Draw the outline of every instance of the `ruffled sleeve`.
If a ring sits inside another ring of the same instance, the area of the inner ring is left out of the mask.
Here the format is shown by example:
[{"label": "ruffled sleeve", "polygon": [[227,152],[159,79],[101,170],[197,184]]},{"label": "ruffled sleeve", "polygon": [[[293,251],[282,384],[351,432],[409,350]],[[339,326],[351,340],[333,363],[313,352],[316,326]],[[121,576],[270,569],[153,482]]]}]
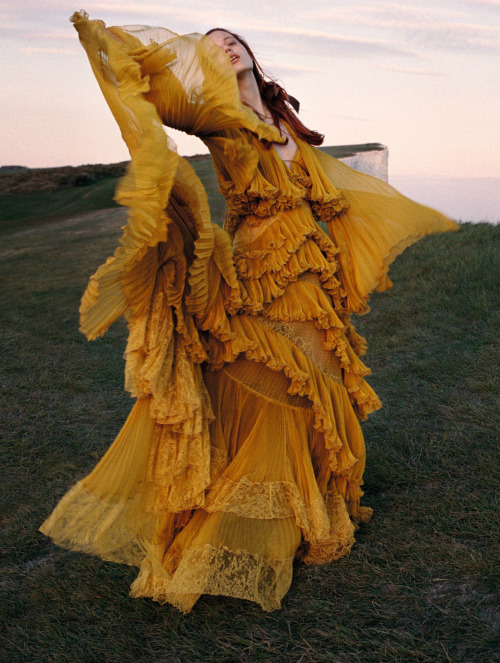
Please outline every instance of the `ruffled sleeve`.
[{"label": "ruffled sleeve", "polygon": [[[165,84],[163,105],[170,103],[179,109],[174,115],[190,116],[190,127],[203,127],[210,131],[223,125],[248,120],[248,127],[258,131],[258,117],[238,102],[228,100],[224,109],[214,114],[212,106],[219,103],[218,95],[225,95],[223,80],[228,90],[235,83],[232,68],[219,79],[207,82],[206,68],[218,69],[215,65],[208,65],[211,57],[225,56],[222,50],[198,36],[179,37],[163,29],[107,29],[101,21],[91,21],[85,12],[74,13],[72,19],[102,92],[119,126],[132,158],[128,172],[117,188],[115,199],[128,208],[128,219],[118,249],[91,279],[81,304],[81,328],[90,340],[102,335],[117,318],[125,314],[129,320],[142,317],[150,306],[160,271],[174,270],[176,295],[169,291],[172,305],[177,306],[177,321],[186,316],[197,320],[204,330],[208,328],[207,307],[214,304],[214,296],[225,299],[221,311],[234,309],[239,299],[237,283],[230,269],[230,244],[223,235],[211,222],[206,192],[190,165],[176,153],[162,127],[156,106],[148,100],[154,74],[145,74],[141,66],[151,55],[171,84],[171,89]],[[201,360],[203,352],[190,323],[178,322],[177,329],[185,336],[185,345],[193,348],[193,356]],[[207,269],[217,271],[221,285],[208,291]],[[218,333],[223,334],[223,319],[213,323]],[[143,46],[140,37],[145,38],[149,34],[150,46]],[[159,45],[153,40],[169,37],[165,45]],[[209,102],[202,101],[201,89],[205,90]]]},{"label": "ruffled sleeve", "polygon": [[225,52],[208,37],[196,34],[181,36],[177,35],[161,44],[151,44],[132,54],[134,58],[140,65],[144,76],[149,78],[150,90],[145,97],[155,104],[164,124],[201,137],[220,131],[235,128],[245,128],[264,140],[280,142],[286,141],[276,128],[261,121],[255,113],[241,102],[236,76]]},{"label": "ruffled sleeve", "polygon": [[[80,310],[81,331],[91,340],[101,336],[119,316],[125,316],[130,327],[126,355],[126,387],[135,398],[147,400],[151,419],[164,426],[179,444],[197,447],[196,476],[203,475],[204,479],[183,487],[183,494],[199,495],[209,481],[210,457],[209,423],[213,417],[200,366],[206,357],[205,331],[222,341],[233,337],[227,315],[241,306],[241,293],[232,259],[230,242],[226,233],[211,223],[206,192],[190,164],[178,155],[163,129],[156,105],[146,98],[152,88],[139,63],[144,50],[134,35],[116,30],[114,35],[99,21],[90,21],[85,13],[77,13],[72,18],[103,94],[118,124],[131,155],[131,163],[116,192],[116,200],[128,208],[128,220],[115,253],[92,276],[82,299]],[[206,126],[200,104],[194,103],[195,113],[186,93],[181,93],[173,84],[178,107],[193,110],[192,127]],[[136,59],[130,54],[134,50],[142,55]],[[224,121],[221,113],[215,125]],[[175,505],[175,510],[187,505]]]},{"label": "ruffled sleeve", "polygon": [[[339,250],[338,259],[341,279],[346,295],[347,308],[350,313],[362,314],[369,310],[367,303],[371,292],[387,290],[392,284],[388,275],[389,266],[406,248],[425,236],[458,229],[459,225],[441,213],[408,199],[385,182],[352,169],[341,162],[318,150],[306,145],[304,150],[309,153],[309,160],[314,161],[331,183],[342,192],[337,214],[329,215],[330,200],[318,198],[318,218],[327,222],[330,238]],[[324,204],[328,209],[322,216],[321,208]]]},{"label": "ruffled sleeve", "polygon": [[[122,66],[132,70],[138,63],[144,97],[153,103],[162,122],[166,125],[202,137],[218,131],[233,128],[243,128],[249,130],[261,139],[278,142],[286,141],[276,128],[261,121],[258,116],[241,102],[236,76],[224,51],[208,37],[198,34],[179,35],[167,29],[138,26],[106,27],[102,21],[88,19],[86,12],[77,12],[71,17],[82,43],[88,54],[98,80],[109,76],[110,70],[106,53],[112,50],[115,58],[121,52]],[[115,114],[116,110],[112,105],[111,110]]]}]

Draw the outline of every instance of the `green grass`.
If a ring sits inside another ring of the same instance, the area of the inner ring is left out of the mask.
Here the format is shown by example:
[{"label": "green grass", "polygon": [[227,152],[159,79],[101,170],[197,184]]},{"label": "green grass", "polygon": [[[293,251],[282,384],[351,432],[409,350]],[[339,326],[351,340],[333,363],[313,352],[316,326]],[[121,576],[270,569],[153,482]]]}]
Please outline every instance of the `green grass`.
[{"label": "green grass", "polygon": [[43,191],[27,195],[13,194],[5,194],[0,196],[0,220],[2,229],[6,229],[14,226],[13,221],[50,216],[71,215],[82,212],[107,208],[115,206],[113,199],[113,193],[119,178],[109,178],[87,186],[79,186],[61,189],[57,191]]},{"label": "green grass", "polygon": [[[19,227],[19,220],[32,219],[35,224],[39,223],[40,216],[42,220],[62,216],[71,216],[82,212],[105,209],[116,206],[113,199],[114,191],[119,180],[119,177],[111,177],[83,186],[61,187],[54,191],[39,191],[27,194],[7,193],[0,191],[0,227],[4,232]],[[222,225],[225,214],[225,201],[218,191],[218,185],[210,157],[195,161],[191,164],[206,187],[214,222]],[[45,179],[50,180],[50,170]],[[81,167],[83,171],[93,167]]]},{"label": "green grass", "polygon": [[376,509],[372,522],[358,530],[357,543],[349,557],[325,567],[296,566],[293,583],[280,612],[265,614],[255,604],[218,597],[203,597],[187,617],[173,608],[127,597],[135,570],[57,548],[36,530],[68,487],[90,470],[120,429],[132,402],[122,389],[125,325],[117,324],[104,339],[89,344],[78,332],[78,303],[89,275],[113,249],[125,216],[120,208],[87,212],[82,207],[78,216],[22,221],[6,225],[2,231],[1,292],[2,322],[1,348],[3,436],[2,449],[2,539],[3,567],[0,635],[6,662],[103,663],[269,662],[278,663],[484,662],[498,660],[495,645],[499,614],[495,612],[496,528],[495,490],[499,487],[493,458],[498,422],[498,227],[465,225],[459,233],[427,238],[398,259],[392,271],[394,290],[372,298],[372,313],[358,321],[358,328],[371,341],[367,361],[374,371],[372,382],[386,406],[363,426],[369,447],[364,500]]}]

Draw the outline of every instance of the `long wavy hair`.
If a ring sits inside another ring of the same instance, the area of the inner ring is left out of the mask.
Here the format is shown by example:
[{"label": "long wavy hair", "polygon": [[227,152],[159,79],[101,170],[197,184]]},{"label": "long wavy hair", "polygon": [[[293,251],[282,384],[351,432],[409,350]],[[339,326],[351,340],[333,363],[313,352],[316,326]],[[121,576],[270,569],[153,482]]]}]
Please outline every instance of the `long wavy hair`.
[{"label": "long wavy hair", "polygon": [[253,72],[264,104],[271,114],[274,125],[279,129],[281,119],[288,124],[297,137],[312,145],[321,145],[324,140],[324,135],[316,131],[308,129],[301,121],[296,114],[299,110],[300,104],[298,100],[287,93],[285,89],[274,80],[265,74],[248,44],[241,36],[226,29],[217,27],[212,29],[205,33],[207,36],[216,31],[222,31],[231,35],[246,49],[252,60],[253,64]]}]

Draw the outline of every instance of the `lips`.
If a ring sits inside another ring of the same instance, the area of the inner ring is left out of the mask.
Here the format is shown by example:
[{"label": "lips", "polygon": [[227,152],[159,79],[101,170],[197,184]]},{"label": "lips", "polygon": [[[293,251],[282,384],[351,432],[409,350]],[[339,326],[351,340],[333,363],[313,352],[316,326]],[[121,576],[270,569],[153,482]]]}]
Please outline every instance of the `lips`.
[{"label": "lips", "polygon": [[239,60],[239,56],[235,55],[232,55],[230,59],[232,65],[235,61]]}]

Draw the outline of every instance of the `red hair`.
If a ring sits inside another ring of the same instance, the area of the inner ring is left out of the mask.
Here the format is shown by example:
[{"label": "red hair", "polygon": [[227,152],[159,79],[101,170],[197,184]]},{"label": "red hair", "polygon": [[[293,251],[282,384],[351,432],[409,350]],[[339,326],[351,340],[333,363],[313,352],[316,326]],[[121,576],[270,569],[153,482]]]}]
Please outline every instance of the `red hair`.
[{"label": "red hair", "polygon": [[216,31],[223,31],[233,36],[247,51],[253,62],[253,72],[261,95],[265,106],[271,114],[275,126],[279,128],[281,119],[287,123],[297,137],[312,145],[321,145],[324,140],[324,135],[316,131],[308,129],[301,121],[296,114],[299,110],[300,104],[298,100],[288,94],[285,89],[274,80],[265,74],[261,66],[256,59],[251,49],[246,41],[239,35],[223,28],[214,28],[205,33],[207,36]]}]

